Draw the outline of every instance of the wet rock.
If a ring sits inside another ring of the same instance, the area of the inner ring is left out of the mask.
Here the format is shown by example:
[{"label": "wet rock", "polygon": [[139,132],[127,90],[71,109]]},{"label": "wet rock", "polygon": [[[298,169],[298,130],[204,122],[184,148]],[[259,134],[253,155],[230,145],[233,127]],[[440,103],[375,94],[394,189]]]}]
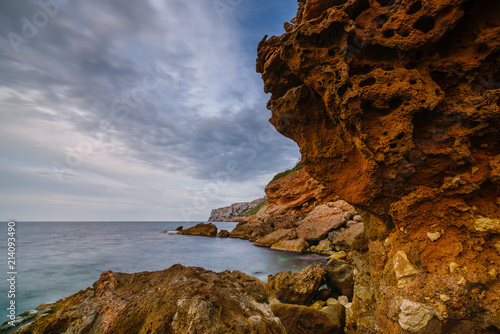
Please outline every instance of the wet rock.
[{"label": "wet rock", "polygon": [[223,229],[222,231],[221,229],[217,235],[218,237],[225,238],[229,237],[230,233],[226,230]]},{"label": "wet rock", "polygon": [[191,235],[206,236],[215,237],[217,234],[217,226],[211,223],[200,223],[196,225],[178,232],[178,234],[185,235]]},{"label": "wet rock", "polygon": [[265,246],[269,247],[279,242],[280,241],[287,240],[296,239],[297,237],[295,230],[296,229],[280,229],[278,230],[273,232],[261,238],[254,242],[254,245],[261,246]]},{"label": "wet rock", "polygon": [[405,330],[413,333],[417,332],[426,326],[432,317],[432,312],[423,305],[423,304],[412,301],[405,299],[402,303],[400,307],[400,311],[398,321],[401,327]]},{"label": "wet rock", "polygon": [[308,305],[316,298],[319,288],[322,284],[325,272],[320,264],[305,267],[301,272],[291,273],[290,271],[277,273],[276,275],[270,275],[268,279],[268,286],[270,290],[274,292],[280,301],[286,303]]},{"label": "wet rock", "polygon": [[296,239],[292,240],[284,240],[272,245],[270,249],[277,250],[299,252],[301,253],[307,251],[309,244],[303,239]]},{"label": "wet rock", "polygon": [[351,300],[353,296],[354,277],[353,272],[354,269],[353,266],[344,262],[340,260],[335,259],[331,259],[326,266],[326,273],[325,277],[329,287],[338,291],[343,295],[348,296]]},{"label": "wet rock", "polygon": [[398,282],[397,285],[399,288],[403,287],[407,284],[412,281],[413,277],[418,273],[416,269],[413,264],[409,261],[405,252],[403,251],[398,251],[395,256],[393,261],[395,274]]},{"label": "wet rock", "polygon": [[285,304],[275,304],[271,306],[273,312],[281,321],[286,329],[287,334],[340,334],[342,330],[338,323],[332,321],[330,317],[325,313],[313,308],[305,306]]}]

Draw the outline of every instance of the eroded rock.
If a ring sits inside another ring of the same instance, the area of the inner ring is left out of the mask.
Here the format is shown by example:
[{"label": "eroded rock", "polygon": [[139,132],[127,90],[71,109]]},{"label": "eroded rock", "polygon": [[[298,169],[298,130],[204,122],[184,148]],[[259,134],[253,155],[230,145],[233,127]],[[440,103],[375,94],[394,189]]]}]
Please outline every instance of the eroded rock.
[{"label": "eroded rock", "polygon": [[191,235],[206,236],[215,237],[217,234],[217,226],[211,223],[200,223],[192,227],[179,231],[178,234],[183,235]]}]

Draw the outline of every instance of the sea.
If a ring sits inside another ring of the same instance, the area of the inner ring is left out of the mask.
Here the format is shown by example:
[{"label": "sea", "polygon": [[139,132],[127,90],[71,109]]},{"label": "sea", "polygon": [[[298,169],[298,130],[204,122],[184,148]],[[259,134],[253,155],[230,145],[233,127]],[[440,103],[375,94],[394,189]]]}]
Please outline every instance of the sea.
[{"label": "sea", "polygon": [[[99,277],[101,273],[108,270],[129,273],[163,270],[177,263],[187,266],[199,266],[213,271],[238,270],[254,276],[266,282],[269,275],[288,270],[295,272],[315,262],[326,263],[325,258],[316,255],[298,254],[273,250],[255,246],[247,240],[228,238],[216,238],[175,234],[174,230],[180,226],[187,228],[195,225],[199,222],[15,222],[15,255],[15,267],[9,267],[8,230],[8,222],[4,222],[0,246],[1,262],[0,307],[1,323],[8,320],[10,303],[15,300],[15,313],[18,315],[43,303],[51,303],[91,286]],[[217,228],[231,231],[237,223],[217,222]],[[15,297],[11,296],[14,288]]]}]

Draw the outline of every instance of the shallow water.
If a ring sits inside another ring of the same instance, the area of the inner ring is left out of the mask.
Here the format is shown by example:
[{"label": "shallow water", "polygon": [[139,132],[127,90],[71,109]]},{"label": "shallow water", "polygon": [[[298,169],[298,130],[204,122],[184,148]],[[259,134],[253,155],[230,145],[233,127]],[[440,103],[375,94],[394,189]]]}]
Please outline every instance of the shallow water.
[{"label": "shallow water", "polygon": [[[131,273],[145,271],[163,270],[177,263],[188,266],[200,266],[214,271],[237,270],[250,274],[266,282],[268,275],[287,270],[296,271],[314,262],[325,262],[324,258],[311,255],[300,255],[253,246],[249,241],[237,239],[190,236],[162,233],[166,230],[172,230],[181,225],[187,228],[198,223],[176,222],[16,222],[16,314],[32,309],[42,303],[53,302],[91,286],[99,277],[102,272],[108,270]],[[7,295],[9,288],[7,281],[7,222],[3,226],[4,236],[0,251],[4,260],[0,296],[1,322],[8,320],[6,310],[10,300]],[[221,229],[233,230],[236,223],[215,223]]]}]

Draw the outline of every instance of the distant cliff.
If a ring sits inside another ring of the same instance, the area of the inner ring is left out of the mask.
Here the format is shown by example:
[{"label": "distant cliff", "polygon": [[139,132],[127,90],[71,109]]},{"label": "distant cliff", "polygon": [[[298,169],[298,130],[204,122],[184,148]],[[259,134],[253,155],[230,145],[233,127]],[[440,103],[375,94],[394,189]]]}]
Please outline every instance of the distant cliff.
[{"label": "distant cliff", "polygon": [[235,203],[229,206],[224,207],[212,210],[210,217],[207,221],[234,221],[238,217],[242,216],[246,213],[255,208],[259,205],[265,201],[265,196],[264,198],[260,198],[250,202]]}]

